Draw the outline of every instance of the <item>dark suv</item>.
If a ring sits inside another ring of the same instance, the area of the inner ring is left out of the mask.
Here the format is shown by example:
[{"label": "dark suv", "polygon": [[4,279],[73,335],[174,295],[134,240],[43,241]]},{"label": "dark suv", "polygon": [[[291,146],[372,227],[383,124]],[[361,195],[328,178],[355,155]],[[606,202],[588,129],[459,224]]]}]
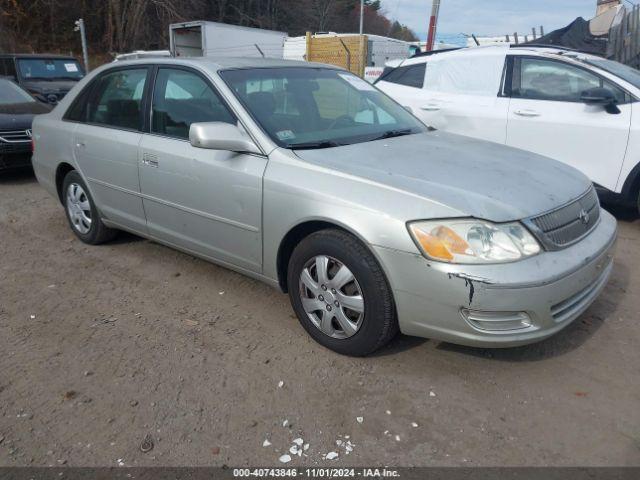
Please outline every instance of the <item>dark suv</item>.
[{"label": "dark suv", "polygon": [[85,73],[78,61],[74,58],[69,56],[22,54],[0,54],[0,77],[8,78],[18,84],[42,102],[50,104],[57,104],[79,80],[83,78]]}]

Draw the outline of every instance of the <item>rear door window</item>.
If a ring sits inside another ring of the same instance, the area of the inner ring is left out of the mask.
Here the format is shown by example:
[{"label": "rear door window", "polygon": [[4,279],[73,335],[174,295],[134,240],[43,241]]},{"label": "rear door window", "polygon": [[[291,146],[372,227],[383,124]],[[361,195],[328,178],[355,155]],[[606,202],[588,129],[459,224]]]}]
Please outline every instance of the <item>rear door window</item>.
[{"label": "rear door window", "polygon": [[142,99],[148,75],[148,68],[134,68],[105,73],[98,79],[88,103],[86,113],[86,122],[95,124],[131,130],[142,130]]},{"label": "rear door window", "polygon": [[188,140],[191,123],[210,122],[221,122],[233,124],[238,123],[235,117],[229,110],[217,92],[198,73],[180,69],[160,68],[157,75],[153,98],[152,113],[152,133]]},{"label": "rear door window", "polygon": [[426,63],[398,67],[391,71],[380,80],[384,81],[415,88],[423,88],[424,84],[426,69]]}]

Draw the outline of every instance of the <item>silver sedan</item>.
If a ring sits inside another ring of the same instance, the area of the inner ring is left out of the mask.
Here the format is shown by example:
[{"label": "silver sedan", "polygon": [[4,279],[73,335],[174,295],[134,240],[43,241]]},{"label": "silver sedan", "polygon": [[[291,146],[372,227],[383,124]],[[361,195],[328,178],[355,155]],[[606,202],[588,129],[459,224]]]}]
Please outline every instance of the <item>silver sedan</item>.
[{"label": "silver sedan", "polygon": [[315,64],[257,59],[164,59],[120,62],[100,68],[82,80],[52,113],[38,117],[34,124],[34,168],[39,182],[62,202],[72,231],[85,243],[98,244],[112,239],[118,230],[126,230],[249,275],[287,292],[302,326],[320,344],[346,355],[367,355],[389,342],[398,332],[475,346],[506,347],[539,341],[567,326],[595,300],[610,276],[617,223],[601,206],[587,177],[558,162],[510,148],[433,131],[370,84],[341,69]]}]

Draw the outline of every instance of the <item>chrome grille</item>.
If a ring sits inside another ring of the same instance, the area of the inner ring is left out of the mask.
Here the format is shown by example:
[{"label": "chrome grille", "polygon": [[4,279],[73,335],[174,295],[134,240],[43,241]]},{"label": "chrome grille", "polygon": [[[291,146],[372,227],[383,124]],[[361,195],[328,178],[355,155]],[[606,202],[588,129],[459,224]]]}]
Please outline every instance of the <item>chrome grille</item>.
[{"label": "chrome grille", "polygon": [[577,200],[554,211],[529,219],[527,223],[533,232],[548,250],[557,250],[567,247],[588,235],[598,224],[600,217],[600,206],[597,194],[593,186],[588,192]]},{"label": "chrome grille", "polygon": [[0,130],[0,142],[9,143],[27,143],[31,141],[31,130]]}]

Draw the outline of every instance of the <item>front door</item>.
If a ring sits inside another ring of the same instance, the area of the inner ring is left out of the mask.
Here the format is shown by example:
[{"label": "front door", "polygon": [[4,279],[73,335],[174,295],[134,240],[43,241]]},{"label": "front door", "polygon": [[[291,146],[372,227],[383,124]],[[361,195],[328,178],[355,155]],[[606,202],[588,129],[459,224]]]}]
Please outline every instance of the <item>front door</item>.
[{"label": "front door", "polygon": [[78,122],[74,137],[74,145],[75,158],[104,217],[122,226],[142,233],[146,232],[146,223],[140,191],[138,171],[138,150],[142,135],[142,99],[150,69],[146,67],[137,67],[124,69],[112,70],[98,78],[87,99],[82,99],[84,103],[77,106],[77,115],[73,120]]},{"label": "front door", "polygon": [[[626,151],[631,121],[631,107],[629,95],[610,82],[585,69],[562,61],[532,57],[517,57],[514,62],[507,130],[507,144],[561,161],[574,167],[586,174],[593,182],[615,192]],[[602,86],[613,91],[618,99],[619,114],[607,113],[603,106],[590,106],[581,101],[582,91]]]},{"label": "front door", "polygon": [[188,140],[190,124],[200,122],[223,122],[237,124],[237,120],[210,82],[199,73],[190,69],[160,66],[157,73],[152,104],[150,133],[143,135],[139,157],[141,186],[149,233],[160,240],[202,255],[255,272],[260,272],[262,261],[262,181],[267,162],[267,157],[192,147]]}]

